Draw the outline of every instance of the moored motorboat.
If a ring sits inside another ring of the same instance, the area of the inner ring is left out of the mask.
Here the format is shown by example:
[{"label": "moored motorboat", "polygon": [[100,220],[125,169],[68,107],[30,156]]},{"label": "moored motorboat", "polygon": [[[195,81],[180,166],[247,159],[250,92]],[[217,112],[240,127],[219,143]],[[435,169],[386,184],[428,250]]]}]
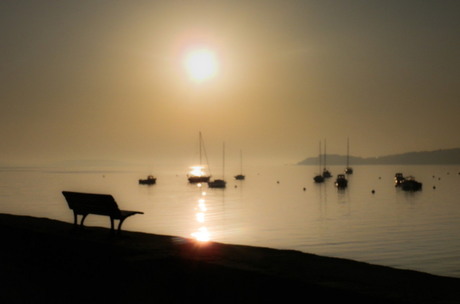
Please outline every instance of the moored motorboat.
[{"label": "moored motorboat", "polygon": [[156,179],[153,175],[149,175],[146,179],[139,179],[139,184],[142,184],[151,185],[156,183]]},{"label": "moored motorboat", "polygon": [[335,183],[336,187],[340,188],[344,188],[347,187],[348,181],[345,177],[345,175],[343,174],[338,174]]},{"label": "moored motorboat", "polygon": [[332,177],[332,175],[329,170],[325,169],[324,169],[322,174],[323,178],[328,178]]},{"label": "moored motorboat", "polygon": [[324,181],[324,177],[321,175],[317,175],[313,178],[314,180],[314,182],[319,183],[325,182]]},{"label": "moored motorboat", "polygon": [[415,180],[415,178],[411,176],[408,177],[407,176],[401,184],[402,189],[405,191],[418,191],[422,189],[422,183]]}]

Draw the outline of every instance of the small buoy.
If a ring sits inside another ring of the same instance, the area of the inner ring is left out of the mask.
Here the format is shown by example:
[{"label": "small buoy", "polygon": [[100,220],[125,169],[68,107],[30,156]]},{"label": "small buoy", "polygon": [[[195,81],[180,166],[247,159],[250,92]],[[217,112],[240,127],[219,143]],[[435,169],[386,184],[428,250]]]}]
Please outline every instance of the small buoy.
[{"label": "small buoy", "polygon": [[375,192],[374,188],[371,192],[372,192],[373,195]]},{"label": "small buoy", "polygon": [[436,189],[436,186],[433,186],[433,189]]},{"label": "small buoy", "polygon": [[306,191],[306,187],[305,188],[304,186],[303,191]]}]

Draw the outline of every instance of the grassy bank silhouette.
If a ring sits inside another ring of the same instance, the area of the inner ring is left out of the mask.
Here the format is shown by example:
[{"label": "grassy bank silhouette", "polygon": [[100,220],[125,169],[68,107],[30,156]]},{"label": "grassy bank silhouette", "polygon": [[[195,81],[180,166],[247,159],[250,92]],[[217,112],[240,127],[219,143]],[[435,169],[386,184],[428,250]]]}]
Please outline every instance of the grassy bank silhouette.
[{"label": "grassy bank silhouette", "polygon": [[316,299],[323,301],[352,301],[356,303],[460,303],[460,279],[432,275],[414,271],[402,270],[342,259],[325,257],[296,251],[214,243],[198,243],[192,240],[177,237],[125,231],[120,236],[110,234],[109,229],[97,227],[75,229],[72,224],[44,218],[0,214],[0,228],[2,247],[0,251],[0,266],[4,281],[0,298],[1,303],[45,302],[52,303],[106,303],[110,302],[151,303],[186,303],[199,301],[205,303],[233,303],[310,302]]}]

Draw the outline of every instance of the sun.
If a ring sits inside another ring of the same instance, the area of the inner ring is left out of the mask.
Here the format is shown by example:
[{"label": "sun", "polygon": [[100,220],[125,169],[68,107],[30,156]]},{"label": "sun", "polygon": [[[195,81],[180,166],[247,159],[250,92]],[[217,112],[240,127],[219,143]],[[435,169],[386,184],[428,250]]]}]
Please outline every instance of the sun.
[{"label": "sun", "polygon": [[197,82],[201,82],[212,78],[216,75],[218,67],[216,56],[211,50],[204,48],[190,50],[186,55],[185,60],[185,66],[188,73],[192,80]]}]

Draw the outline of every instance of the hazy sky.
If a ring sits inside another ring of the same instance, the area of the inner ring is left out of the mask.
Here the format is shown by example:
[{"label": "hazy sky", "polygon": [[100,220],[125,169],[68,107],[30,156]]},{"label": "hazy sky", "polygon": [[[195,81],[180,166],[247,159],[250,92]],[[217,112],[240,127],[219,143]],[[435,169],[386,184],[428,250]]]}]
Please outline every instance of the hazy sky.
[{"label": "hazy sky", "polygon": [[[240,148],[248,161],[255,158],[284,162],[296,162],[318,153],[318,141],[327,139],[327,153],[346,154],[347,136],[351,141],[351,155],[367,157],[415,151],[460,147],[460,1],[432,0],[406,1],[402,0],[232,1],[78,1],[2,0],[0,4],[0,101],[0,135],[1,139],[0,164],[22,161],[31,162],[58,159],[151,159],[158,161],[165,158],[186,160],[196,158],[198,133],[202,130],[209,157],[220,157],[224,140],[227,158],[238,158]],[[190,80],[184,68],[184,52],[192,45],[206,46],[215,53],[219,65],[216,77],[199,83]]]}]

